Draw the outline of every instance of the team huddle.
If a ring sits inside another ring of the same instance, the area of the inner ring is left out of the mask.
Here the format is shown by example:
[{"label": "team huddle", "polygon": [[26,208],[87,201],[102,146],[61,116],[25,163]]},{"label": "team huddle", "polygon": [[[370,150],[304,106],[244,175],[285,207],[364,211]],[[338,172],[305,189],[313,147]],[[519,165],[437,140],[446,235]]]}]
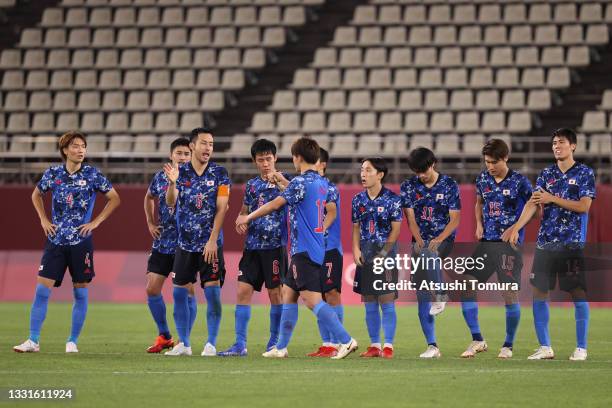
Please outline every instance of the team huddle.
[{"label": "team huddle", "polygon": [[[223,250],[223,223],[228,209],[231,181],[226,169],[211,161],[214,142],[210,129],[196,128],[188,138],[179,138],[170,145],[170,162],[153,177],[144,199],[144,211],[153,243],[147,266],[147,302],[159,334],[147,351],[171,356],[192,355],[191,334],[197,315],[196,285],[198,277],[207,302],[207,337],[201,356],[247,356],[247,337],[252,295],[265,285],[270,302],[270,334],[263,357],[284,358],[298,319],[298,298],[315,314],[322,342],[320,347],[308,356],[342,359],[358,349],[357,341],[345,330],[341,298],[343,258],[340,230],[341,203],[338,188],[325,176],[330,155],[311,138],[300,138],[290,148],[296,175],[276,171],[276,144],[261,138],[251,146],[251,156],[259,175],[246,182],[243,203],[235,223],[236,232],[246,235],[243,254],[239,264],[235,313],[235,341],[227,350],[216,351],[222,312],[221,291],[226,273]],[[556,287],[571,294],[575,307],[577,345],[569,359],[586,360],[589,313],[583,255],[589,207],[596,194],[593,169],[573,160],[577,134],[564,127],[551,135],[555,163],[541,171],[534,188],[526,177],[508,167],[509,149],[504,140],[490,139],[481,150],[486,168],[476,179],[476,237],[479,242],[472,257],[486,259],[483,269],[467,271],[461,279],[486,283],[495,272],[499,282],[520,284],[523,264],[521,249],[525,226],[539,213],[541,221],[530,279],[534,294],[533,304],[534,326],[540,346],[528,359],[554,359],[550,336],[548,292]],[[375,260],[398,255],[398,238],[404,217],[412,235],[412,256],[428,259],[446,258],[452,252],[461,211],[459,187],[454,178],[438,172],[436,154],[425,147],[410,151],[407,163],[415,175],[401,184],[400,195],[383,186],[388,170],[384,158],[372,157],[362,160],[360,174],[363,189],[351,202],[352,252],[356,267],[353,290],[362,296],[370,344],[360,356],[366,358],[393,358],[397,317],[395,305],[399,293],[388,285],[398,281],[398,270],[392,267],[379,274],[374,272]],[[83,133],[69,132],[60,137],[59,148],[64,164],[46,170],[31,197],[47,239],[39,270],[30,319],[30,337],[13,349],[18,352],[38,352],[41,332],[52,287],[60,287],[67,267],[75,287],[71,332],[66,344],[66,352],[78,352],[77,342],[87,314],[88,286],[94,276],[92,233],[120,204],[119,196],[102,172],[84,162],[87,143]],[[435,335],[436,316],[443,312],[449,298],[446,290],[417,290],[418,317],[427,345],[420,358],[438,358],[442,356]],[[476,291],[461,291],[461,310],[473,339],[460,357],[470,358],[489,348],[479,327]],[[506,337],[497,357],[510,359],[521,314],[517,290],[502,291],[506,315]],[[172,277],[175,327],[178,339],[171,337],[162,290],[166,278]],[[437,266],[419,269],[411,276],[412,282],[444,282],[443,270]],[[97,191],[106,195],[107,203],[99,215],[91,219]],[[43,195],[50,190],[52,195],[52,216],[50,221],[44,210]]]}]

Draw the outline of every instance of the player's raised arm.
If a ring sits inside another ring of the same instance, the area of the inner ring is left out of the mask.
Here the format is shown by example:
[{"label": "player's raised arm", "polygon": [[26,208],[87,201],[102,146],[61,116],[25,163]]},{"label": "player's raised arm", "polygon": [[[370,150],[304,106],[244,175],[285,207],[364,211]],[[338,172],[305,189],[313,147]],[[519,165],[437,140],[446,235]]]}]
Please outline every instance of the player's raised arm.
[{"label": "player's raised arm", "polygon": [[255,211],[247,215],[242,214],[237,217],[236,222],[236,226],[245,225],[254,220],[255,219],[265,216],[273,212],[278,210],[287,204],[286,199],[281,196],[279,196],[262,206]]},{"label": "player's raised arm", "polygon": [[32,194],[32,199],[33,205],[38,215],[44,232],[46,236],[51,236],[55,235],[57,226],[52,223],[47,216],[45,211],[43,199],[42,197],[44,193],[39,190],[36,186]]},{"label": "player's raised arm", "polygon": [[149,231],[151,235],[154,239],[158,239],[160,236],[160,227],[157,223],[155,219],[155,203],[156,199],[151,193],[148,188],[144,198],[144,210],[147,224]]},{"label": "player's raised arm", "polygon": [[120,204],[120,199],[119,195],[113,187],[104,195],[107,199],[106,205],[100,213],[94,220],[88,223],[82,225],[78,227],[82,236],[86,236],[89,234],[111,215],[114,211]]},{"label": "player's raised arm", "polygon": [[165,174],[169,182],[168,187],[166,194],[166,204],[170,207],[175,207],[178,195],[178,190],[176,185],[179,175],[179,169],[177,164],[166,163],[163,168]]}]

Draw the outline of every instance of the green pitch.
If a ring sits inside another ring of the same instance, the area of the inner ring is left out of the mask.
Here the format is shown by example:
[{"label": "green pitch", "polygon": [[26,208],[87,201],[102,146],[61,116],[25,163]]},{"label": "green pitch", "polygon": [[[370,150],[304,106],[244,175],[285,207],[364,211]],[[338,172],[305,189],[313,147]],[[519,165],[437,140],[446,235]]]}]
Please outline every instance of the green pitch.
[{"label": "green pitch", "polygon": [[[531,309],[524,306],[513,360],[499,361],[495,358],[503,341],[505,320],[503,307],[481,307],[479,320],[490,350],[469,361],[458,358],[471,339],[458,307],[450,307],[438,318],[437,329],[442,358],[436,361],[422,361],[417,356],[426,348],[414,306],[400,307],[398,311],[398,330],[395,344],[396,356],[394,360],[363,359],[354,354],[341,361],[305,357],[306,353],[314,350],[319,343],[315,320],[309,310],[301,309],[298,325],[289,348],[290,358],[285,360],[269,360],[259,357],[268,339],[268,307],[254,307],[249,332],[249,356],[245,358],[200,358],[205,332],[205,307],[201,305],[192,337],[194,357],[167,357],[143,352],[156,334],[146,305],[91,304],[77,355],[65,355],[64,344],[69,331],[71,304],[51,304],[42,333],[41,352],[37,354],[16,354],[11,348],[28,337],[29,304],[0,304],[3,316],[0,325],[0,387],[17,387],[74,388],[75,400],[71,402],[45,403],[36,406],[127,406],[292,407],[370,407],[403,406],[434,407],[549,406],[612,407],[612,310],[592,308],[589,344],[589,361],[571,362],[567,360],[575,345],[573,308],[552,308],[551,313],[551,335],[557,358],[552,361],[527,361],[526,357],[537,345],[532,324]],[[363,307],[346,307],[346,326],[364,350],[368,343]],[[233,305],[225,305],[218,347],[225,348],[233,342]],[[173,327],[171,305],[167,315]],[[13,406],[29,406],[28,402],[19,402]]]}]

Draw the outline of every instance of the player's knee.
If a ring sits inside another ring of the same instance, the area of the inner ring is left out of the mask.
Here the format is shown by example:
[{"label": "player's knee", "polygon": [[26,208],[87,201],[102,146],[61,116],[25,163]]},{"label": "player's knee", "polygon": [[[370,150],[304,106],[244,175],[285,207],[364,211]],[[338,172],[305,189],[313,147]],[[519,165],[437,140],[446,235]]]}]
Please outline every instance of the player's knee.
[{"label": "player's knee", "polygon": [[337,290],[333,289],[325,294],[325,300],[328,304],[332,306],[336,306],[341,304],[341,298],[340,294]]},{"label": "player's knee", "polygon": [[518,303],[518,292],[516,291],[506,291],[502,293],[502,298],[503,296],[506,305],[510,305],[513,304]]}]

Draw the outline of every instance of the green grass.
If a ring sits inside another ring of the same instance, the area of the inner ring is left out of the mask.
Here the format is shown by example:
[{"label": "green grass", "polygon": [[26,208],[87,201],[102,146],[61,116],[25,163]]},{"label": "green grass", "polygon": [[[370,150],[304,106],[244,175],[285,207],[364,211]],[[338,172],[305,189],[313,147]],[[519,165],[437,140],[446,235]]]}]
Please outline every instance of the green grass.
[{"label": "green grass", "polygon": [[[422,361],[417,356],[425,347],[415,307],[399,307],[394,360],[362,359],[355,354],[342,361],[307,358],[305,354],[315,349],[319,342],[314,316],[307,310],[300,308],[300,319],[289,348],[290,358],[285,360],[269,360],[259,357],[268,338],[268,308],[254,306],[249,333],[249,356],[245,358],[204,358],[199,356],[205,333],[205,307],[201,305],[192,340],[196,356],[176,358],[148,354],[144,352],[156,333],[146,305],[92,304],[79,344],[80,354],[67,356],[63,351],[70,324],[70,304],[51,304],[43,330],[40,354],[16,354],[10,349],[27,337],[29,304],[4,303],[0,305],[3,317],[0,326],[0,387],[31,387],[74,388],[76,399],[67,406],[187,406],[194,403],[201,406],[272,407],[278,406],[357,407],[406,406],[489,407],[551,406],[612,407],[610,384],[612,376],[612,310],[592,308],[588,362],[569,362],[567,358],[575,346],[573,310],[569,308],[552,308],[551,313],[551,334],[558,359],[551,361],[527,361],[526,357],[537,345],[532,324],[531,309],[524,307],[513,360],[499,361],[496,356],[504,337],[504,307],[480,307],[481,327],[491,349],[470,360],[457,358],[471,340],[458,307],[450,307],[437,319],[438,339],[444,357],[436,361]],[[369,344],[361,307],[346,307],[346,326],[363,348]],[[233,306],[225,305],[219,347],[229,346],[233,339]],[[63,405],[67,402],[58,402],[43,406]],[[28,402],[20,402],[15,406],[28,406]],[[171,304],[168,313],[171,320]]]}]

